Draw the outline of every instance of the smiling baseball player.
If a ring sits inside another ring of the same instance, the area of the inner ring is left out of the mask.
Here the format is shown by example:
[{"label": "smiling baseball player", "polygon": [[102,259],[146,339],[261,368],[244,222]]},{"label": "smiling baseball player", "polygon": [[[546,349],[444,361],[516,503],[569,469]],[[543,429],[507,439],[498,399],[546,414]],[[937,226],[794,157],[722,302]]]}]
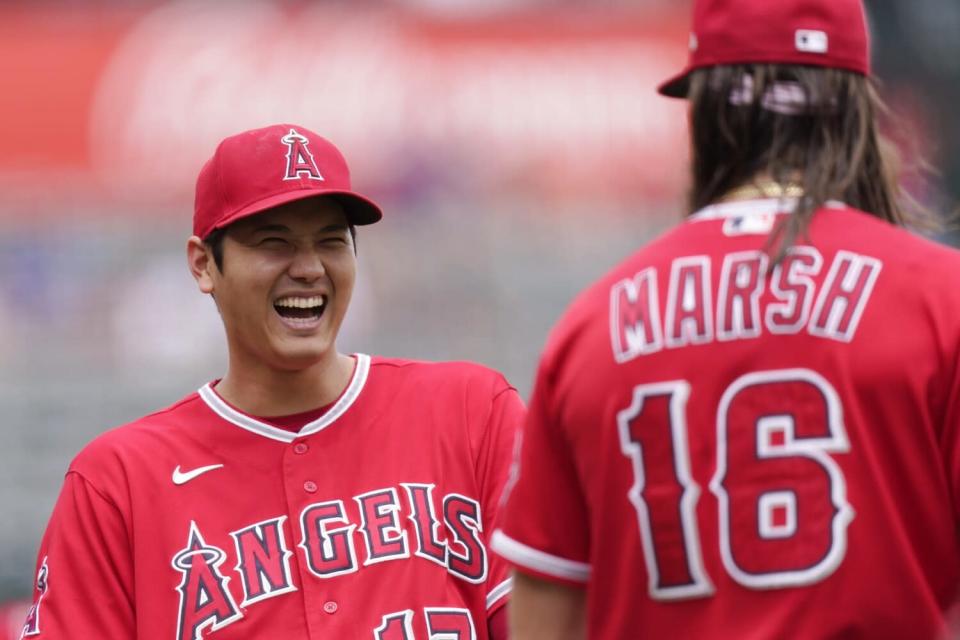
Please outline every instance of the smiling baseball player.
[{"label": "smiling baseball player", "polygon": [[72,462],[38,554],[35,602],[24,627],[23,637],[140,640],[371,638],[385,640],[505,638],[504,604],[510,587],[505,566],[487,552],[487,538],[497,524],[497,506],[508,471],[516,426],[524,413],[518,394],[500,374],[471,363],[428,363],[338,352],[335,341],[349,303],[356,273],[355,226],[378,222],[382,213],[374,203],[352,191],[346,161],[331,143],[303,127],[284,123],[225,138],[198,175],[193,233],[187,248],[189,267],[201,291],[213,297],[224,323],[230,357],[225,375],[171,406],[96,438]]}]

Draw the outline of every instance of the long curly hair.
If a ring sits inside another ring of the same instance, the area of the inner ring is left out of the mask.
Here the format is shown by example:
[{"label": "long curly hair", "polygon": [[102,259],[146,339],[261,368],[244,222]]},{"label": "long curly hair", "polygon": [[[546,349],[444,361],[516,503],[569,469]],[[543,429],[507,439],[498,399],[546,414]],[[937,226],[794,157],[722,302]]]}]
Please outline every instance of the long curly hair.
[{"label": "long curly hair", "polygon": [[[778,258],[806,232],[813,214],[829,200],[837,200],[894,224],[928,232],[940,230],[941,221],[902,190],[898,182],[899,158],[895,148],[878,132],[878,116],[887,112],[871,79],[851,71],[807,66],[770,64],[720,65],[692,72],[689,84],[692,180],[689,204],[692,212],[720,200],[733,189],[764,180],[798,185],[804,190],[792,215],[784,218],[770,239]],[[787,104],[775,104],[785,91],[791,96]]]}]

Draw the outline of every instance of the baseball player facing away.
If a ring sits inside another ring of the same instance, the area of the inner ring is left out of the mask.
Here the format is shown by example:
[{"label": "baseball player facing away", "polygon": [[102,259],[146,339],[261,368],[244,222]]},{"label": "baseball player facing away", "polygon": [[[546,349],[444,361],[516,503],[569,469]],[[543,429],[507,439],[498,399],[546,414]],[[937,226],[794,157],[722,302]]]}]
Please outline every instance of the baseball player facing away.
[{"label": "baseball player facing away", "polygon": [[507,565],[487,551],[487,539],[497,524],[497,507],[510,467],[514,436],[525,411],[517,393],[499,373],[470,363],[428,363],[338,352],[335,341],[350,300],[357,267],[354,227],[379,221],[379,207],[352,191],[346,161],[330,142],[301,126],[282,124],[241,133],[224,139],[198,176],[193,234],[187,245],[189,267],[201,291],[214,297],[225,327],[230,356],[226,375],[169,407],[98,437],[73,460],[39,551],[35,603],[24,628],[24,638],[139,640],[335,639],[404,640],[505,638],[504,606],[510,585]]},{"label": "baseball player facing away", "polygon": [[513,640],[584,638],[813,639],[923,639],[939,637],[960,585],[960,547],[957,542],[960,483],[960,294],[960,254],[905,231],[922,217],[905,214],[878,140],[863,9],[859,0],[696,0],[689,67],[659,90],[689,100],[693,174],[691,216],[629,258],[579,296],[550,335],[539,369],[501,530],[494,535],[493,548],[518,568],[511,603]]}]

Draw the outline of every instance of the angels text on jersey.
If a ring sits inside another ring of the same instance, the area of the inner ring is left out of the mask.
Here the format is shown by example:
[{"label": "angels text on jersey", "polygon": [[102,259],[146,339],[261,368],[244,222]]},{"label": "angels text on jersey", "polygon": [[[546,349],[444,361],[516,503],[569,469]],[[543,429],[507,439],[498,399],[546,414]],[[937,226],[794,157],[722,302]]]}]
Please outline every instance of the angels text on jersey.
[{"label": "angels text on jersey", "polygon": [[[652,266],[614,284],[610,293],[610,327],[614,357],[619,364],[668,348],[754,338],[764,334],[797,334],[804,331],[813,336],[845,342],[852,341],[882,267],[882,262],[876,258],[843,250],[836,252],[819,287],[816,278],[825,270],[824,258],[816,248],[795,245],[768,276],[769,255],[760,249],[726,254],[719,266],[707,255],[677,257],[671,262],[665,308],[661,308],[657,268]],[[711,286],[711,271],[720,266],[719,286]],[[766,304],[761,308],[761,296],[769,291]]]},{"label": "angels text on jersey", "polygon": [[[432,562],[459,579],[476,585],[486,581],[488,562],[482,538],[482,518],[480,502],[454,492],[435,497],[433,484],[402,483],[397,486],[362,493],[349,500],[334,499],[312,503],[301,509],[298,522],[288,523],[297,540],[290,542],[285,533],[286,514],[231,530],[232,548],[220,548],[210,542],[214,536],[192,520],[184,532],[184,545],[171,560],[171,567],[180,573],[177,640],[195,640],[204,629],[217,630],[242,618],[249,605],[297,591],[292,564],[295,555],[303,565],[300,574],[322,580],[357,572],[373,564],[395,561]],[[239,588],[228,586],[233,579],[239,580]]]}]

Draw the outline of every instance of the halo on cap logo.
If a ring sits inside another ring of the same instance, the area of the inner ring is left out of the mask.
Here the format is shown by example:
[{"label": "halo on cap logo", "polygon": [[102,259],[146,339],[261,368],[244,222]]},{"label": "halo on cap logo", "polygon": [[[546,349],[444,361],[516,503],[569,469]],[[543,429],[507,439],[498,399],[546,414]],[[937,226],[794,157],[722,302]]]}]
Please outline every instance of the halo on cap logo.
[{"label": "halo on cap logo", "polygon": [[308,148],[310,139],[291,128],[288,134],[284,135],[280,140],[288,147],[286,157],[287,162],[284,180],[296,180],[302,177],[323,181],[324,179],[320,173],[313,156]]}]

